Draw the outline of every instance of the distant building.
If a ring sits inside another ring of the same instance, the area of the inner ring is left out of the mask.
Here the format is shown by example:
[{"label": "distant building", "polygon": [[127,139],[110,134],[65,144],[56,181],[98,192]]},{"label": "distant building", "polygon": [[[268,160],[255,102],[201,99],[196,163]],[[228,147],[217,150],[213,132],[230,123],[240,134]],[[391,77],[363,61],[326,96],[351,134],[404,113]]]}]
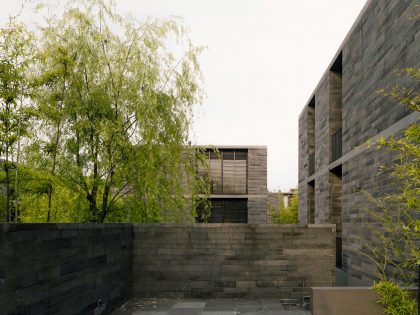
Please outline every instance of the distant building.
[{"label": "distant building", "polygon": [[371,284],[375,278],[375,269],[367,256],[362,253],[365,247],[364,241],[369,242],[367,227],[363,224],[367,219],[367,213],[362,209],[371,206],[359,189],[365,189],[373,194],[392,191],[392,180],[389,174],[378,175],[380,165],[392,165],[394,156],[384,151],[366,145],[367,141],[400,134],[408,126],[419,121],[419,114],[409,112],[406,108],[392,100],[375,92],[379,89],[399,85],[409,88],[419,84],[397,75],[394,71],[413,66],[420,67],[420,21],[412,18],[416,13],[415,8],[417,1],[387,0],[372,0],[367,3],[300,114],[299,121],[299,219],[300,223],[335,223],[337,227],[337,267],[344,271],[350,284]]},{"label": "distant building", "polygon": [[217,146],[215,147],[206,149],[209,173],[202,171],[201,176],[209,176],[210,184],[210,188],[211,215],[207,222],[212,223],[267,223],[267,146]]}]

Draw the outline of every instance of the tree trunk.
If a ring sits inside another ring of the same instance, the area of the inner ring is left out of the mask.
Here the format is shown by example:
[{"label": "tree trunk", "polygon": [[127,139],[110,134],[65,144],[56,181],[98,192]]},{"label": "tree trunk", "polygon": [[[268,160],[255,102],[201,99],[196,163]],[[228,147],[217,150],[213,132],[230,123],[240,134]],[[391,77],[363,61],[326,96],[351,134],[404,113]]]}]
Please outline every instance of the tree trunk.
[{"label": "tree trunk", "polygon": [[6,202],[5,206],[7,217],[7,222],[11,222],[12,220],[12,215],[10,205],[10,178],[8,160],[8,153],[6,150],[6,159],[4,163],[4,168],[6,175],[5,181],[6,189]]},{"label": "tree trunk", "polygon": [[49,187],[48,198],[48,206],[47,219],[47,223],[49,223],[50,222],[51,214],[52,196],[53,190],[52,185]]}]

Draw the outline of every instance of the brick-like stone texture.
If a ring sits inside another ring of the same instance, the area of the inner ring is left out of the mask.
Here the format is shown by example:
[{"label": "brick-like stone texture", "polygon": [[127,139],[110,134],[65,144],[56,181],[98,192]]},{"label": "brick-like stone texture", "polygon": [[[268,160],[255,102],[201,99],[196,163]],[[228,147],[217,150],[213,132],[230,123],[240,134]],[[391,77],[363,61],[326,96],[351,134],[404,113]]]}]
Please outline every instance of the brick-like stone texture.
[{"label": "brick-like stone texture", "polygon": [[181,225],[163,224],[165,225],[134,225],[133,294],[137,296],[150,297],[194,298],[206,297],[223,298],[251,297],[270,298],[301,298],[310,293],[311,286],[333,286],[335,282],[335,225],[318,226],[292,225],[213,224]]},{"label": "brick-like stone texture", "polygon": [[248,177],[247,181],[248,187],[248,223],[254,224],[267,223],[267,148],[262,148],[256,149],[251,147],[248,151]]},{"label": "brick-like stone texture", "polygon": [[92,314],[99,299],[106,303],[107,313],[131,296],[131,270],[133,235],[132,225],[126,224],[12,224],[0,223],[0,314]]},{"label": "brick-like stone texture", "polygon": [[248,208],[248,223],[255,224],[263,224],[267,223],[267,199],[266,195],[264,196],[255,197],[253,196],[249,197],[247,202]]},{"label": "brick-like stone texture", "polygon": [[[315,223],[337,223],[337,236],[342,236],[343,248],[343,268],[350,277],[350,284],[371,284],[375,278],[375,270],[364,253],[371,242],[366,224],[367,218],[365,208],[372,206],[358,189],[365,189],[374,194],[389,192],[395,189],[389,174],[378,175],[380,166],[390,165],[393,161],[393,156],[382,150],[368,149],[359,152],[358,149],[368,140],[389,128],[399,131],[397,127],[409,113],[407,108],[375,91],[397,85],[412,89],[418,82],[396,74],[396,71],[408,67],[420,67],[420,22],[412,18],[418,11],[415,0],[387,0],[370,0],[337,54],[342,53],[342,75],[327,69],[310,99],[315,98],[315,175],[309,174],[308,163],[312,140],[309,136],[312,132],[310,124],[310,114],[313,110],[311,101],[303,110],[299,118],[299,223],[310,222],[309,205],[313,202],[310,183],[315,185]],[[342,126],[342,158],[336,162],[341,162],[341,175],[336,173],[337,163],[331,164],[331,138],[334,132]]]},{"label": "brick-like stone texture", "polygon": [[250,148],[248,151],[248,195],[267,195],[267,148],[260,149],[256,149]]},{"label": "brick-like stone texture", "polygon": [[343,153],[347,153],[371,137],[405,116],[408,112],[405,106],[399,106],[391,99],[378,95],[377,90],[396,85],[414,87],[414,83],[401,76],[396,75],[396,71],[408,67],[419,66],[420,54],[420,31],[419,22],[412,18],[416,13],[417,0],[391,0],[387,1],[373,0],[353,30],[343,48]]}]

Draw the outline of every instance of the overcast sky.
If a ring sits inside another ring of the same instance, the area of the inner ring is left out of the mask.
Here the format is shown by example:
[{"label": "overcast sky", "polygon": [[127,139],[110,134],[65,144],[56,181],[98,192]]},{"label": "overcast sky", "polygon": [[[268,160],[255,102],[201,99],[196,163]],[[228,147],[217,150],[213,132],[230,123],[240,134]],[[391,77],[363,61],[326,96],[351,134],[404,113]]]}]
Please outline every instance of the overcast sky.
[{"label": "overcast sky", "polygon": [[[165,18],[174,15],[182,16],[191,30],[190,37],[196,46],[207,46],[200,59],[203,74],[206,97],[196,111],[191,136],[192,144],[235,145],[268,145],[268,189],[286,191],[298,185],[298,116],[367,0],[161,0],[116,0],[117,8],[123,13],[130,13],[140,19],[147,17]],[[0,0],[0,24],[4,23],[9,13],[14,14],[18,13],[20,0]]]}]

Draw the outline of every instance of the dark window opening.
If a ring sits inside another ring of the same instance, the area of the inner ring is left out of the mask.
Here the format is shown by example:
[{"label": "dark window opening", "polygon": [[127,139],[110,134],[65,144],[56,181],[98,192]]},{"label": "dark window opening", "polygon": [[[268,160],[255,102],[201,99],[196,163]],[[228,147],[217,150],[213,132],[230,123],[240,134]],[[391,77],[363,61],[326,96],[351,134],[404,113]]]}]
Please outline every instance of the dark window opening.
[{"label": "dark window opening", "polygon": [[312,176],[315,172],[315,152],[313,152],[309,154],[309,176]]},{"label": "dark window opening", "polygon": [[339,159],[342,155],[342,128],[337,129],[332,135],[331,140],[331,162],[333,162]]},{"label": "dark window opening", "polygon": [[342,164],[339,165],[329,171],[332,173],[336,176],[341,180],[342,178]]},{"label": "dark window opening", "polygon": [[330,137],[330,162],[334,162],[342,156],[342,124],[343,120],[342,115],[342,72],[343,68],[342,59],[342,53],[340,53],[334,62],[330,69],[329,78],[329,88],[330,92],[329,105],[329,121],[330,129],[329,127]]},{"label": "dark window opening", "polygon": [[307,149],[308,159],[307,164],[308,162],[308,176],[312,176],[315,172],[315,97],[314,95],[308,105],[307,120],[307,143],[308,147]]},{"label": "dark window opening", "polygon": [[[239,199],[233,198],[229,199],[210,199],[211,208],[210,210],[211,216],[207,219],[207,223],[247,223],[247,218],[248,214],[247,207],[247,199],[237,198]],[[205,222],[201,219],[202,215],[203,208],[197,210],[197,215],[196,222],[201,223]]]},{"label": "dark window opening", "polygon": [[315,95],[314,95],[308,104],[308,107],[313,108],[314,110],[315,106]]},{"label": "dark window opening", "polygon": [[340,237],[336,237],[336,268],[341,269],[343,268],[342,248],[342,238]]},{"label": "dark window opening", "polygon": [[330,71],[341,73],[342,73],[342,52],[340,52],[340,53],[337,57],[330,69]]},{"label": "dark window opening", "polygon": [[235,158],[234,159],[235,155],[235,152],[232,150],[224,150],[226,151],[221,151],[223,160],[234,160]]},{"label": "dark window opening", "polygon": [[310,224],[314,224],[315,222],[315,180],[311,180],[313,181],[308,182],[307,189],[307,199],[308,205],[307,203],[308,208],[307,215],[307,223]]},{"label": "dark window opening", "polygon": [[336,224],[336,267],[342,270],[342,165],[340,165],[330,170],[329,177],[329,192],[330,198],[329,207],[330,207],[329,211],[330,215],[329,222],[330,223]]}]

